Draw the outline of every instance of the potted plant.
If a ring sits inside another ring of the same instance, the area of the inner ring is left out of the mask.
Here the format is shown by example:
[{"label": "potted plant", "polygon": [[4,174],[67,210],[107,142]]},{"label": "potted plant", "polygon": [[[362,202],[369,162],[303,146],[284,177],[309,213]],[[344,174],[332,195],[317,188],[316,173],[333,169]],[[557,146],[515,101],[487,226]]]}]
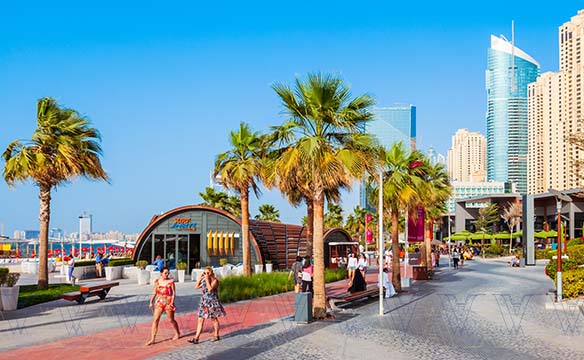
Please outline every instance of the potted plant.
[{"label": "potted plant", "polygon": [[260,263],[256,263],[255,266],[255,273],[262,273],[263,271],[263,265]]},{"label": "potted plant", "polygon": [[19,288],[16,284],[20,276],[20,273],[4,273],[0,275],[0,298],[2,305],[4,311],[17,309],[18,302]]},{"label": "potted plant", "polygon": [[267,260],[265,265],[266,267],[266,273],[271,273],[273,269],[273,265],[271,260]]},{"label": "potted plant", "polygon": [[106,280],[110,281],[122,278],[123,268],[125,265],[134,263],[129,259],[114,259],[109,261],[107,266],[105,269]]},{"label": "potted plant", "polygon": [[137,277],[139,286],[140,285],[145,285],[149,284],[150,276],[150,271],[146,270],[146,265],[147,267],[148,263],[146,260],[140,260],[136,262],[136,267],[138,268],[138,272]]},{"label": "potted plant", "polygon": [[228,264],[228,259],[226,258],[220,258],[219,261],[219,265],[223,267],[224,266],[227,264]]},{"label": "potted plant", "polygon": [[180,261],[182,262],[178,262],[177,266],[178,276],[178,282],[183,283],[185,282],[185,273],[187,266],[187,264],[188,263]]}]

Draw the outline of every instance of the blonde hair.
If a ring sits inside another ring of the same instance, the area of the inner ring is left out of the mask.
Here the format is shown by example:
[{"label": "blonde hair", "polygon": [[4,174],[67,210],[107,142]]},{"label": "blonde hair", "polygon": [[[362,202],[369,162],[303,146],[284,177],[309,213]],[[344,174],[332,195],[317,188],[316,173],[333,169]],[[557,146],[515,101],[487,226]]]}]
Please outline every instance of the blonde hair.
[{"label": "blonde hair", "polygon": [[208,272],[212,275],[214,275],[214,272],[211,266],[207,266],[203,269]]}]

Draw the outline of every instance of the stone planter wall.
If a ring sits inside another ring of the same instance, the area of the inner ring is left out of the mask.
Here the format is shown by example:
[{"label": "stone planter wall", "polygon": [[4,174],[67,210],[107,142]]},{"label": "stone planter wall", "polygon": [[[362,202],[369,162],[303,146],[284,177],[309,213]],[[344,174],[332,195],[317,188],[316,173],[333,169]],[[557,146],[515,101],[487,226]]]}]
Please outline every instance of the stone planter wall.
[{"label": "stone planter wall", "polygon": [[75,267],[73,271],[73,275],[78,279],[76,280],[88,279],[97,277],[96,273],[96,269],[94,265],[89,266]]},{"label": "stone planter wall", "polygon": [[3,311],[7,311],[16,310],[18,302],[19,287],[18,285],[13,287],[0,287],[0,302],[2,303],[2,307]]},{"label": "stone planter wall", "polygon": [[137,267],[133,266],[124,266],[122,270],[122,278],[124,279],[128,279],[137,280],[138,276],[138,272],[139,270]]}]

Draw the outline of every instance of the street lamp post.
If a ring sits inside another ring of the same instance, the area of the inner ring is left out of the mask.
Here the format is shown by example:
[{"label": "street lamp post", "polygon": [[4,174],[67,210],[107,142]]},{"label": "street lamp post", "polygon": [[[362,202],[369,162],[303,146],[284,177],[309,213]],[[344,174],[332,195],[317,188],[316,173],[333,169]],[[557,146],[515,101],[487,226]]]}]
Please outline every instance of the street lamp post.
[{"label": "street lamp post", "polygon": [[561,213],[562,201],[568,202],[572,201],[570,197],[564,194],[559,191],[550,188],[548,191],[555,196],[556,200],[557,218],[557,273],[556,277],[557,285],[557,302],[562,302],[562,258],[561,225]]},{"label": "street lamp post", "polygon": [[79,217],[80,221],[79,222],[79,256],[81,256],[82,250],[82,220],[83,216],[81,214]]},{"label": "street lamp post", "polygon": [[450,260],[451,252],[451,223],[450,214],[448,214],[448,226],[447,224],[448,230],[448,255],[449,269],[451,266],[451,258]]},{"label": "street lamp post", "polygon": [[383,235],[383,170],[381,169],[379,173],[378,200],[378,214],[379,220],[378,237],[378,241],[379,275],[378,273],[379,281],[379,315],[384,316],[383,292],[383,279],[384,257],[384,247],[385,247]]}]

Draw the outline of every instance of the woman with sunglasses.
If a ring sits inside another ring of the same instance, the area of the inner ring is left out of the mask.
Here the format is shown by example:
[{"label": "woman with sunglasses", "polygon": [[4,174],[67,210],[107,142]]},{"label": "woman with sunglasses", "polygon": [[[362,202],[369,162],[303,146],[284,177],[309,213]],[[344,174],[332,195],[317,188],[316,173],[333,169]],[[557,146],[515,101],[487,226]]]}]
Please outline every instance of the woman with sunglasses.
[{"label": "woman with sunglasses", "polygon": [[210,266],[207,266],[198,281],[195,287],[198,289],[203,289],[198,312],[198,322],[195,337],[187,341],[192,344],[197,344],[204,324],[205,319],[212,319],[214,330],[214,337],[211,341],[216,341],[220,340],[219,331],[219,324],[218,317],[226,316],[226,313],[218,298],[218,290],[219,282]]},{"label": "woman with sunglasses", "polygon": [[163,312],[166,312],[167,316],[175,331],[175,335],[171,340],[176,340],[180,338],[180,334],[177,322],[174,318],[174,314],[176,309],[174,305],[175,297],[175,287],[174,280],[169,277],[169,270],[166,266],[161,269],[161,278],[155,280],[153,293],[150,299],[149,308],[153,310],[153,301],[156,299],[154,307],[154,317],[151,330],[151,338],[145,345],[151,345],[155,343],[155,338],[157,333],[159,321]]}]

